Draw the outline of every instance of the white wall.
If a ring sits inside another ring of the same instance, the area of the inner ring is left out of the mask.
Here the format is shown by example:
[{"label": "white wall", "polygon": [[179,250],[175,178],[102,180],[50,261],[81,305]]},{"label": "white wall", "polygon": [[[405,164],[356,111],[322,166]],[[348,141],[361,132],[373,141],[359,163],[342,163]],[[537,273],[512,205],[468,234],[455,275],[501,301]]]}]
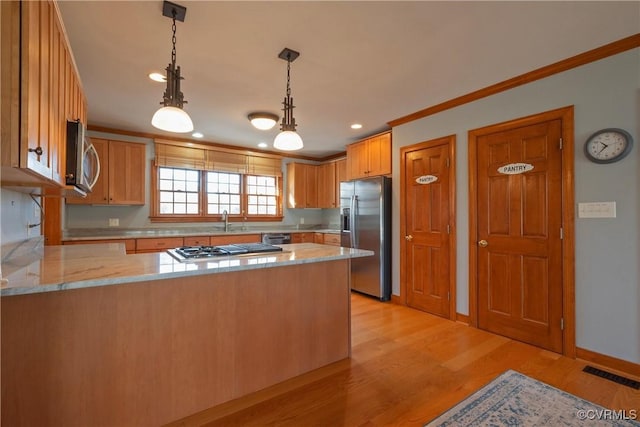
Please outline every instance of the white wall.
[{"label": "white wall", "polygon": [[40,214],[36,204],[28,194],[16,192],[5,188],[0,188],[0,244],[4,245],[23,241],[30,237],[38,236],[41,232],[41,226],[28,228],[29,224],[40,224]]},{"label": "white wall", "polygon": [[[468,240],[468,166],[467,132],[473,129],[570,105],[575,105],[575,202],[612,201],[617,202],[617,217],[612,219],[585,219],[576,217],[575,256],[576,278],[576,343],[578,347],[630,361],[640,363],[640,97],[640,48],[567,71],[496,95],[393,128],[394,207],[393,212],[394,242],[399,242],[400,147],[452,134],[457,136],[456,168],[457,208],[457,311],[468,315]],[[587,161],[582,151],[585,139],[597,129],[617,127],[628,130],[636,141],[630,155],[618,163],[599,165]],[[393,259],[393,294],[399,294],[399,252],[395,251]]]}]

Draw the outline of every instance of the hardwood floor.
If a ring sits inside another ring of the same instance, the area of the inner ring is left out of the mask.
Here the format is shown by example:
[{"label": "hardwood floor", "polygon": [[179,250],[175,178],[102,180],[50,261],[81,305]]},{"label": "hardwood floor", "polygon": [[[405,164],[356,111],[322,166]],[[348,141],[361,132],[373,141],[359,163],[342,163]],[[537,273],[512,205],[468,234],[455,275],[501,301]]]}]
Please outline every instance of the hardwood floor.
[{"label": "hardwood floor", "polygon": [[508,369],[513,369],[573,394],[612,409],[638,410],[640,406],[640,391],[581,372],[586,362],[566,358],[561,355],[408,308],[378,301],[352,293],[352,357],[243,398],[216,407],[175,422],[172,426],[378,426],[396,425],[420,426],[446,410]]}]

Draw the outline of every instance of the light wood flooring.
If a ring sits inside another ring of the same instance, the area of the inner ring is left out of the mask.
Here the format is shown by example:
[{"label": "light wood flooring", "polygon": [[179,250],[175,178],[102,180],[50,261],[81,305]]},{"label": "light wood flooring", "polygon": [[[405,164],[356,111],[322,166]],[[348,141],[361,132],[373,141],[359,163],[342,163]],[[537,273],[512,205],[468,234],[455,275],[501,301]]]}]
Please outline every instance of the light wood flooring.
[{"label": "light wood flooring", "polygon": [[573,394],[611,409],[640,410],[640,391],[581,372],[586,362],[570,359],[554,353],[405,307],[377,301],[357,294],[352,294],[352,358],[320,369],[251,395],[202,412],[171,424],[177,426],[378,426],[396,425],[420,426],[440,414],[508,369],[513,369]]}]

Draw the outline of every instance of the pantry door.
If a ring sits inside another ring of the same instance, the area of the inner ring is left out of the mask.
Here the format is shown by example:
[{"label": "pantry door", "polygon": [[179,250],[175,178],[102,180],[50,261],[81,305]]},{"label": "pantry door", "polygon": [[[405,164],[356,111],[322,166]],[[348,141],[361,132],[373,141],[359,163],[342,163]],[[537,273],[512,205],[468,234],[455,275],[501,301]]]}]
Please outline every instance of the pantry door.
[{"label": "pantry door", "polygon": [[401,244],[401,281],[407,306],[450,319],[455,319],[455,236],[454,231],[455,171],[453,166],[455,137],[451,136],[403,148],[401,152],[401,172],[402,176],[401,189],[402,216],[401,225],[402,231]]},{"label": "pantry door", "polygon": [[474,149],[476,179],[473,190],[477,197],[475,209],[476,227],[472,243],[476,257],[477,324],[479,328],[538,346],[559,353],[563,352],[563,329],[564,325],[563,306],[563,170],[562,119],[542,119],[519,123],[493,130],[489,128],[470,133],[470,148]]}]

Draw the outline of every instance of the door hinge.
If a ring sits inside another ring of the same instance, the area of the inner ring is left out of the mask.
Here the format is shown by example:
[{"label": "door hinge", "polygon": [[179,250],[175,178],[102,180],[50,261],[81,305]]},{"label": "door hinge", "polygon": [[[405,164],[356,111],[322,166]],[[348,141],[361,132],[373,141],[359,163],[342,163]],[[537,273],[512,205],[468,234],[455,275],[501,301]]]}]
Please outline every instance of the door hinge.
[{"label": "door hinge", "polygon": [[560,231],[560,240],[563,240],[564,236],[563,228],[561,226]]},{"label": "door hinge", "polygon": [[446,229],[447,227],[447,234],[450,234],[450,226],[448,223]]},{"label": "door hinge", "polygon": [[563,148],[563,140],[561,137],[559,140],[559,149],[562,150]]},{"label": "door hinge", "polygon": [[446,158],[446,167],[449,168],[450,166],[450,159],[448,158]]},{"label": "door hinge", "polygon": [[560,320],[560,329],[563,330],[564,330],[564,320],[562,317]]}]

